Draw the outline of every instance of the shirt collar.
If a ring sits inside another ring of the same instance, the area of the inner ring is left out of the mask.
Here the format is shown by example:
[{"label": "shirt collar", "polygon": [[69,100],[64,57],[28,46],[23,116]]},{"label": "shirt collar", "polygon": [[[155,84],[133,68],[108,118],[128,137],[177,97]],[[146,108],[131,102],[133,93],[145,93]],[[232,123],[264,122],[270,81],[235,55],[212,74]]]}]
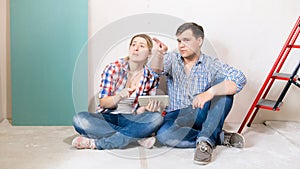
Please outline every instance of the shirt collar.
[{"label": "shirt collar", "polygon": [[[122,60],[121,69],[126,72],[130,71],[129,70],[129,64],[128,59],[124,58],[120,59]],[[143,69],[144,69],[143,73],[145,76],[145,78],[147,74],[148,76],[148,72],[147,69],[148,71],[148,67],[146,64]]]},{"label": "shirt collar", "polygon": [[[200,56],[196,64],[197,65],[203,63],[204,59],[204,54],[201,52]],[[180,53],[178,53],[177,57],[179,62],[183,64],[183,62],[184,64],[183,59]]]},{"label": "shirt collar", "polygon": [[122,58],[121,61],[121,66],[120,67],[123,71],[128,72],[129,66],[128,59],[124,58]]},{"label": "shirt collar", "polygon": [[204,54],[201,52],[200,56],[197,62],[197,64],[199,64],[203,63],[204,59]]}]

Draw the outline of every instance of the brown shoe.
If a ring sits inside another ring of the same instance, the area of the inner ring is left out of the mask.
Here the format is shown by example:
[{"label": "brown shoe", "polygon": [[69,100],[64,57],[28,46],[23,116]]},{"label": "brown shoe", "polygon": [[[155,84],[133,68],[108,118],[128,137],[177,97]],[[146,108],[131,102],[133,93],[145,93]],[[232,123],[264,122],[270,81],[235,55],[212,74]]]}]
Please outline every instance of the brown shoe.
[{"label": "brown shoe", "polygon": [[243,136],[241,134],[232,132],[229,132],[225,130],[223,130],[224,132],[224,141],[223,145],[230,147],[243,148],[245,144],[245,140]]},{"label": "brown shoe", "polygon": [[199,142],[201,143],[197,144],[196,150],[194,156],[194,163],[202,165],[206,165],[207,164],[211,161],[212,155],[212,149],[210,145],[206,142]]}]

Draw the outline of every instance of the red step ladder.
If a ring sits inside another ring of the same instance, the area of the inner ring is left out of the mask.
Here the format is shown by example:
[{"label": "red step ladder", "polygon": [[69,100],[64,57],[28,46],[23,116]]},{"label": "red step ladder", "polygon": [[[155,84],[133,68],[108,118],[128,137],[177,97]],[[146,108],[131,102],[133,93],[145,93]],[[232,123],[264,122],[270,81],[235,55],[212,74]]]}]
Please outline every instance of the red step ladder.
[{"label": "red step ladder", "polygon": [[[300,60],[293,73],[291,74],[284,73],[280,73],[280,71],[284,63],[292,48],[300,48],[300,45],[294,45],[296,40],[297,40],[300,30],[300,15],[289,36],[282,49],[272,68],[269,73],[265,81],[251,106],[240,127],[237,133],[241,133],[246,123],[248,122],[247,126],[250,127],[259,109],[264,109],[276,111],[279,111],[282,104],[282,101],[291,84],[293,84],[300,88],[300,84],[299,83],[300,79],[298,75],[297,75],[300,65]],[[266,97],[271,88],[275,80],[283,80],[287,81],[287,83],[279,97],[278,100],[272,100],[266,99]],[[249,120],[250,116],[252,118]]]}]

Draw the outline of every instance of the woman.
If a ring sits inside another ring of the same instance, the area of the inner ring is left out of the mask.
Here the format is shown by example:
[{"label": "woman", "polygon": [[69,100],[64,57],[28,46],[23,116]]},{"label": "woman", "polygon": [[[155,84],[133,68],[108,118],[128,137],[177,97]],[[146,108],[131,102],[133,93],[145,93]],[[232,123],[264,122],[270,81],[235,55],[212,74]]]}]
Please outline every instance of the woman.
[{"label": "woman", "polygon": [[145,34],[138,34],[131,39],[129,47],[129,56],[118,60],[106,66],[101,76],[100,91],[99,93],[100,111],[97,113],[82,112],[75,114],[73,124],[75,129],[81,136],[74,138],[72,145],[79,149],[89,148],[92,149],[105,149],[124,148],[130,143],[138,141],[143,146],[147,148],[151,148],[155,141],[155,137],[148,137],[157,130],[163,121],[162,115],[158,112],[160,103],[156,101],[149,102],[148,106],[144,107],[140,107],[138,103],[138,96],[143,95],[155,95],[156,89],[158,86],[158,79],[154,77],[153,73],[146,65],[148,59],[151,55],[151,52],[153,45],[151,38]]}]

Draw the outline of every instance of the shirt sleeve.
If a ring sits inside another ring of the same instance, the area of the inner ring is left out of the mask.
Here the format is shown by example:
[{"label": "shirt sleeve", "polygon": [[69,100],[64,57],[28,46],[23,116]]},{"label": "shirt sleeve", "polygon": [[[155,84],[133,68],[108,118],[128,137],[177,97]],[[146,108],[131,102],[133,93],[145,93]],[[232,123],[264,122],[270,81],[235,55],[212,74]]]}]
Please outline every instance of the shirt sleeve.
[{"label": "shirt sleeve", "polygon": [[152,86],[150,90],[149,91],[149,95],[156,95],[156,91],[158,87],[159,83],[159,78],[155,78],[152,84]]},{"label": "shirt sleeve", "polygon": [[169,52],[164,54],[163,63],[164,64],[163,67],[164,71],[163,69],[162,73],[158,73],[154,71],[153,70],[151,67],[150,62],[148,65],[150,70],[152,71],[155,78],[159,78],[161,75],[165,75],[169,73],[170,73],[172,66],[172,56],[175,57],[177,56],[173,56],[177,54],[173,52]]},{"label": "shirt sleeve", "polygon": [[147,74],[143,76],[146,76],[146,80],[147,78],[145,85],[144,83],[145,87],[146,92],[147,91],[146,95],[156,95],[156,91],[159,85],[159,76],[156,75],[158,74],[154,72],[151,68],[147,67],[148,71],[147,69]]},{"label": "shirt sleeve", "polygon": [[110,64],[111,65],[106,66],[106,67],[103,71],[101,75],[100,89],[99,92],[99,99],[104,98],[102,97],[114,95],[115,89],[115,84],[116,80],[114,80],[118,71],[116,71],[116,67]]},{"label": "shirt sleeve", "polygon": [[221,78],[221,79],[233,81],[237,86],[237,93],[241,91],[245,85],[247,81],[245,76],[242,71],[235,68],[223,62],[217,58],[213,58],[212,60],[208,61],[209,69],[213,73],[214,73],[216,78],[218,79]]},{"label": "shirt sleeve", "polygon": [[169,53],[166,53],[164,56],[164,69],[162,73],[163,74],[165,75],[171,72],[172,68],[172,57],[174,57],[173,59],[178,56],[173,56],[176,54],[173,52]]}]

